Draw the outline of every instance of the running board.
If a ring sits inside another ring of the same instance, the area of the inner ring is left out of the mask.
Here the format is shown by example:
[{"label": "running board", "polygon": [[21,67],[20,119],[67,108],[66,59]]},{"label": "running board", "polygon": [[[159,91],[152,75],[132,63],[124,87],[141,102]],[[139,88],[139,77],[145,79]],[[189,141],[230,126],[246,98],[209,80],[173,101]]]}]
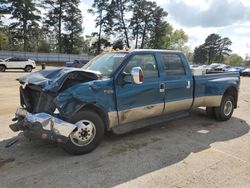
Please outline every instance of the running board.
[{"label": "running board", "polygon": [[112,128],[113,133],[119,135],[133,131],[138,129],[143,128],[164,122],[173,120],[186,117],[189,116],[189,112],[180,112],[172,114],[171,114],[149,118],[145,119],[130,123],[122,124],[116,127]]}]

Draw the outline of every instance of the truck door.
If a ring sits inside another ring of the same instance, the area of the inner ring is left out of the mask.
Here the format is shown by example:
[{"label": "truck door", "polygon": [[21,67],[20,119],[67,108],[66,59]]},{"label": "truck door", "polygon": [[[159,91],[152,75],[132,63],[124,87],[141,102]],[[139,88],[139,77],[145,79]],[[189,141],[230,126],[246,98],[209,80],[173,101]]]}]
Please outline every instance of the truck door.
[{"label": "truck door", "polygon": [[129,59],[127,64],[122,72],[128,74],[130,74],[132,67],[141,67],[143,71],[144,77],[144,82],[141,84],[127,83],[123,85],[116,85],[116,91],[117,107],[119,118],[119,123],[122,124],[127,123],[146,118],[160,115],[163,113],[164,105],[164,92],[160,88],[160,79],[157,62],[153,53],[142,53],[133,55]]},{"label": "truck door", "polygon": [[164,114],[167,114],[175,112],[184,111],[190,109],[192,105],[193,99],[193,81],[192,76],[188,63],[185,63],[184,55],[182,55],[178,53],[160,53],[159,56],[160,56],[160,60],[162,63],[165,74],[164,84],[165,86],[165,103]]}]

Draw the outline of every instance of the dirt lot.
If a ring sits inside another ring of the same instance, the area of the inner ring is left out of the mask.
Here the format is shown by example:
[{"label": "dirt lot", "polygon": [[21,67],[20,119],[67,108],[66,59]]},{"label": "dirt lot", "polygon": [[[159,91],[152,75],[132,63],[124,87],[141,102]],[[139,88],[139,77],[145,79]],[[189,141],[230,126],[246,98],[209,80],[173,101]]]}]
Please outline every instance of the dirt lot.
[{"label": "dirt lot", "polygon": [[[45,143],[41,141],[30,141],[23,137],[21,133],[18,134],[11,132],[8,126],[19,103],[18,88],[18,82],[14,79],[27,73],[21,72],[8,72],[4,73],[0,73],[0,127],[0,187],[110,187],[114,186],[121,187],[188,187],[192,188],[197,187],[246,187],[250,187],[250,136],[249,132],[250,126],[250,78],[242,78],[239,102],[239,107],[235,112],[232,119],[226,122],[217,122],[206,117],[204,110],[199,109],[192,112],[190,117],[158,125],[121,136],[107,135],[101,145],[93,152],[87,155],[77,156],[71,156],[62,151],[57,145]],[[6,143],[14,138],[18,138],[18,142],[9,148],[5,148]]]}]

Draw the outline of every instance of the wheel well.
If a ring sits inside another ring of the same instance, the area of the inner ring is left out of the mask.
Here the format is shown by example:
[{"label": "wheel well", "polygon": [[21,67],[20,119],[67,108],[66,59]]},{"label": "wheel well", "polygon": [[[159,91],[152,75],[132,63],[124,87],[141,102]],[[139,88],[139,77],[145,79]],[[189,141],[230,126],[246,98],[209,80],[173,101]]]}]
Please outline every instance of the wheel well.
[{"label": "wheel well", "polygon": [[33,66],[31,65],[26,65],[25,68],[29,67],[33,68]]},{"label": "wheel well", "polygon": [[101,118],[103,120],[105,127],[105,131],[107,131],[109,126],[109,120],[108,115],[105,110],[98,106],[94,104],[88,104],[84,106],[81,110],[88,110],[96,112]]},{"label": "wheel well", "polygon": [[238,96],[238,92],[236,88],[232,86],[231,86],[228,88],[227,89],[224,94],[224,96],[229,95],[230,95],[234,98],[235,104],[234,103],[234,108],[237,108]]},{"label": "wheel well", "polygon": [[2,64],[0,64],[0,66],[5,66],[3,67],[7,68],[6,65]]}]

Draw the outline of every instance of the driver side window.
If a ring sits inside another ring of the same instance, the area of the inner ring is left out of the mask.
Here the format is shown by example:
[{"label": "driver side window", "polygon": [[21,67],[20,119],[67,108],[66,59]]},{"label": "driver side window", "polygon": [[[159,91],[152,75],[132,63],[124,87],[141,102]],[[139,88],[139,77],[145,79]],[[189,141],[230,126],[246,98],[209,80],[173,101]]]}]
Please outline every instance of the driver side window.
[{"label": "driver side window", "polygon": [[133,67],[141,67],[143,71],[144,77],[145,79],[150,78],[157,78],[159,77],[157,65],[155,59],[153,55],[146,54],[142,55],[144,54],[140,55],[134,55],[127,65],[124,70],[125,73],[130,74]]}]

